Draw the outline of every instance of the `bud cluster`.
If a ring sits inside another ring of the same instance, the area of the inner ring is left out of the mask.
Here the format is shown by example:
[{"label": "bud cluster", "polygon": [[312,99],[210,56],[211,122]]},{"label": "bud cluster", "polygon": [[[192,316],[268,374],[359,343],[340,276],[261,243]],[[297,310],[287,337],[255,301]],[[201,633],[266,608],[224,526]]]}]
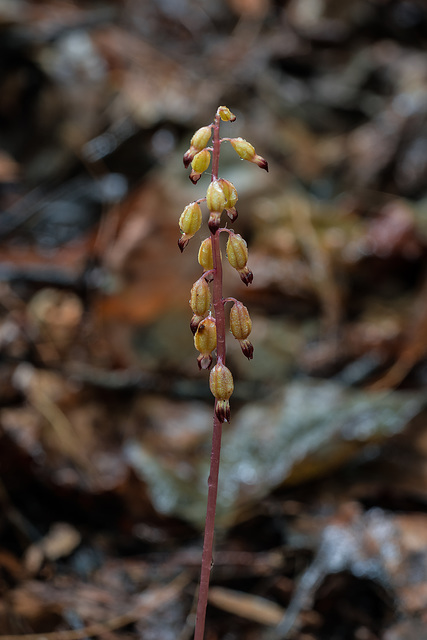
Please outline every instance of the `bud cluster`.
[{"label": "bud cluster", "polygon": [[[221,218],[224,211],[232,222],[237,218],[236,204],[238,200],[237,190],[231,182],[218,176],[219,151],[222,142],[229,141],[241,158],[268,170],[267,162],[255,152],[254,146],[242,138],[219,138],[220,121],[233,122],[236,118],[226,106],[219,106],[213,123],[197,130],[191,139],[190,147],[184,155],[183,161],[186,168],[191,164],[190,180],[195,184],[212,163],[212,174],[205,198],[188,204],[180,216],[179,225],[182,234],[178,244],[182,251],[201,226],[202,214],[199,202],[205,201],[209,212],[208,225],[211,234],[201,242],[197,260],[205,273],[193,284],[189,303],[193,314],[190,324],[194,337],[194,344],[199,353],[197,360],[200,369],[209,369],[212,363],[212,352],[217,349],[217,362],[210,372],[210,389],[215,398],[215,412],[219,422],[230,421],[229,399],[233,391],[233,376],[225,364],[224,306],[226,302],[233,302],[230,313],[229,325],[232,335],[238,340],[244,355],[251,360],[253,356],[253,347],[248,338],[251,332],[252,325],[248,310],[242,303],[234,299],[222,299],[222,258],[219,246],[219,235],[222,231],[228,233],[226,252],[228,262],[238,273],[245,285],[252,283],[253,275],[247,266],[248,258],[247,244],[240,235],[225,227],[221,228]],[[212,137],[213,147],[207,147]]]}]

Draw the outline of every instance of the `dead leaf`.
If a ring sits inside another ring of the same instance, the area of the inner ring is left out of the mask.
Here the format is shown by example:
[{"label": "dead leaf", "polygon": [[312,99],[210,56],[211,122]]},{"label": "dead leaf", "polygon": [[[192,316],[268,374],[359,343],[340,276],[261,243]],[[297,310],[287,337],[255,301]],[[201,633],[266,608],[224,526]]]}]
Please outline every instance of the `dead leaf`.
[{"label": "dead leaf", "polygon": [[215,606],[223,610],[260,624],[271,626],[276,626],[280,621],[284,614],[283,608],[273,602],[261,597],[221,587],[211,587],[209,594],[209,602]]}]

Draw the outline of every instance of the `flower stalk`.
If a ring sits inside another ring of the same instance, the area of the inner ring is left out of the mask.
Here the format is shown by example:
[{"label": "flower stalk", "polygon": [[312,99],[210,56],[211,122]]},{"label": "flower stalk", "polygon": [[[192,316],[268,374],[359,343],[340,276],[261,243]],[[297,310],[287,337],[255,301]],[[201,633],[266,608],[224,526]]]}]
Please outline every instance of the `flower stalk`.
[{"label": "flower stalk", "polygon": [[[220,138],[220,122],[234,122],[236,118],[226,106],[220,106],[212,124],[197,130],[191,140],[190,147],[184,155],[184,167],[192,166],[189,178],[195,185],[211,163],[211,179],[205,198],[195,201],[186,207],[180,218],[181,237],[178,242],[181,252],[201,226],[200,203],[205,201],[210,213],[208,223],[210,236],[203,241],[199,250],[198,260],[205,272],[191,288],[190,306],[194,314],[190,324],[194,337],[195,347],[199,351],[198,364],[201,369],[210,368],[212,361],[212,352],[216,349],[216,363],[210,373],[210,388],[215,400],[211,457],[208,484],[207,511],[206,517],[194,640],[203,640],[211,569],[212,565],[214,532],[223,423],[230,421],[230,400],[234,387],[232,372],[226,367],[226,329],[225,306],[226,302],[234,302],[230,315],[230,331],[239,342],[243,353],[248,359],[252,359],[253,347],[248,339],[252,325],[247,309],[237,299],[223,299],[223,272],[220,245],[220,232],[228,232],[227,255],[229,263],[236,269],[244,283],[249,286],[254,276],[247,266],[248,256],[247,245],[243,238],[229,229],[221,227],[221,216],[225,212],[233,222],[237,216],[235,205],[238,199],[237,190],[231,182],[219,177],[219,163],[221,142],[229,141],[240,157],[268,170],[267,162],[255,153],[253,146],[243,139]],[[212,147],[207,146],[212,136]],[[210,308],[213,307],[213,318]]]}]

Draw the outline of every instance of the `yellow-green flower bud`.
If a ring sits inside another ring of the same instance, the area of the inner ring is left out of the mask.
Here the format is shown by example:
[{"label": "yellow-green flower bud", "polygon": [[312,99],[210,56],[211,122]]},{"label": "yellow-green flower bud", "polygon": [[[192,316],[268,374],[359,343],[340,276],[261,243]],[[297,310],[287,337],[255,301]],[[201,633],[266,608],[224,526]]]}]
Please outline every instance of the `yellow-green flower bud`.
[{"label": "yellow-green flower bud", "polygon": [[234,337],[239,340],[244,340],[251,334],[252,324],[247,308],[240,302],[236,301],[233,305],[230,311],[230,329]]},{"label": "yellow-green flower bud", "polygon": [[250,161],[254,158],[255,154],[255,148],[248,142],[244,139],[240,137],[232,139],[229,140],[235,150],[242,159]]},{"label": "yellow-green flower bud", "polygon": [[202,369],[208,369],[212,362],[211,352],[216,348],[217,340],[215,319],[209,316],[199,323],[194,338],[194,344],[196,348],[200,353],[197,359],[199,368]]},{"label": "yellow-green flower bud", "polygon": [[246,242],[240,235],[230,232],[226,247],[227,257],[231,266],[237,270],[242,281],[247,285],[253,281],[253,275],[246,265],[248,260],[248,252]]},{"label": "yellow-green flower bud", "polygon": [[198,261],[201,266],[205,271],[209,271],[213,269],[213,262],[212,243],[210,237],[202,241],[199,250],[198,257]]},{"label": "yellow-green flower bud", "polygon": [[219,180],[213,180],[209,185],[207,190],[206,201],[208,209],[212,212],[218,213],[220,214],[224,209],[226,205],[227,200]]},{"label": "yellow-green flower bud", "polygon": [[249,340],[247,339],[251,332],[252,324],[247,308],[240,302],[236,301],[230,311],[230,330],[234,337],[238,340],[243,353],[248,359],[252,359],[253,355],[253,346]]},{"label": "yellow-green flower bud", "polygon": [[211,294],[209,286],[204,277],[202,277],[193,284],[191,291],[191,296],[189,302],[191,308],[194,314],[202,317],[206,316],[209,311],[211,304]]},{"label": "yellow-green flower bud", "polygon": [[191,163],[192,169],[189,178],[195,185],[199,179],[200,179],[201,175],[209,166],[211,158],[210,152],[206,149],[204,149],[195,155]]},{"label": "yellow-green flower bud", "polygon": [[179,221],[179,225],[182,235],[178,242],[181,252],[188,243],[188,242],[200,228],[202,220],[202,214],[200,206],[195,202],[194,202],[187,205],[181,215]]},{"label": "yellow-green flower bud", "polygon": [[242,159],[252,162],[256,164],[260,167],[268,171],[268,164],[266,160],[260,156],[256,154],[255,150],[252,144],[251,144],[244,139],[240,137],[232,139],[229,140],[235,150]]},{"label": "yellow-green flower bud", "polygon": [[218,181],[221,187],[226,198],[226,203],[225,207],[228,208],[234,207],[237,202],[238,198],[237,190],[233,184],[229,181],[225,179],[219,179]]},{"label": "yellow-green flower bud", "polygon": [[191,140],[190,145],[198,151],[204,149],[207,145],[210,139],[211,135],[211,126],[206,126],[197,130],[194,134]]},{"label": "yellow-green flower bud", "polygon": [[233,184],[229,181],[224,179],[219,179],[221,186],[226,197],[226,204],[225,206],[228,217],[233,221],[237,218],[238,214],[235,205],[238,199],[237,191]]},{"label": "yellow-green flower bud", "polygon": [[192,138],[190,144],[190,148],[186,152],[183,157],[184,166],[187,168],[190,163],[198,152],[205,148],[211,136],[211,126],[207,126],[201,128],[195,132]]},{"label": "yellow-green flower bud", "polygon": [[210,390],[216,399],[215,408],[215,412],[220,422],[229,421],[230,419],[230,410],[229,399],[233,392],[234,388],[233,378],[229,369],[219,361],[210,372]]},{"label": "yellow-green flower bud", "polygon": [[227,257],[229,262],[231,266],[237,270],[241,270],[246,266],[248,259],[248,252],[247,245],[245,241],[240,234],[230,233],[229,234],[226,247]]},{"label": "yellow-green flower bud", "polygon": [[228,121],[233,122],[236,120],[236,116],[230,111],[228,107],[224,106],[220,106],[217,111],[218,115],[219,114],[222,121]]},{"label": "yellow-green flower bud", "polygon": [[203,150],[197,153],[193,159],[191,165],[195,172],[199,173],[203,173],[209,166],[211,158],[211,154],[207,149],[203,149]]}]

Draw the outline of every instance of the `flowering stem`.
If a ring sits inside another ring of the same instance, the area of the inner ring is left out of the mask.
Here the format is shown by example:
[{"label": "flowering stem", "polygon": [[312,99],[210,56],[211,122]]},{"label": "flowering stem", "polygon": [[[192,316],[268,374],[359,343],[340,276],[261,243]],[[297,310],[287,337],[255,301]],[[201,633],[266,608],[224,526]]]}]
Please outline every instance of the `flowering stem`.
[{"label": "flowering stem", "polygon": [[203,640],[204,635],[206,611],[207,606],[210,575],[212,566],[214,531],[216,506],[220,457],[222,429],[222,424],[215,414],[214,421],[210,469],[210,473],[208,481],[208,488],[207,511],[205,525],[204,541],[202,557],[202,561],[198,599],[194,640]]},{"label": "flowering stem", "polygon": [[[216,363],[210,372],[209,385],[215,400],[212,445],[208,490],[207,507],[200,582],[198,597],[194,640],[203,640],[212,560],[222,432],[222,423],[230,421],[230,406],[229,399],[233,393],[234,385],[232,373],[225,365],[226,349],[225,302],[233,302],[230,314],[230,332],[239,342],[243,353],[248,359],[252,359],[253,347],[248,339],[252,325],[248,311],[244,305],[234,298],[223,298],[222,283],[223,275],[220,248],[220,233],[225,230],[228,234],[227,247],[227,258],[229,263],[238,273],[245,286],[252,282],[253,276],[247,265],[248,253],[246,242],[242,237],[226,227],[220,228],[221,216],[225,212],[233,222],[237,216],[235,205],[238,199],[237,190],[230,181],[218,177],[220,149],[223,140],[228,140],[240,157],[267,170],[268,166],[264,158],[256,154],[253,146],[242,138],[220,138],[220,121],[235,122],[236,116],[225,106],[219,106],[213,123],[198,129],[191,138],[190,147],[183,156],[184,166],[191,164],[190,179],[195,185],[212,160],[212,176],[205,197],[188,204],[179,218],[180,237],[177,244],[182,251],[201,226],[202,216],[199,204],[205,201],[210,213],[208,224],[211,235],[200,244],[198,260],[204,271],[203,276],[194,283],[191,291],[190,306],[193,312],[190,327],[194,335],[194,344],[199,353],[197,360],[200,369],[209,368],[212,362],[212,352],[216,349]],[[212,136],[212,147],[206,146]],[[211,314],[211,304],[214,310],[214,319]]]},{"label": "flowering stem", "polygon": [[[208,482],[207,512],[206,517],[201,571],[194,640],[203,640],[210,576],[212,565],[215,518],[218,486],[222,429],[222,425],[215,412],[214,416],[210,471]],[[224,303],[222,295],[222,268],[219,239],[219,229],[211,235],[213,259],[213,271],[212,298],[216,321],[217,337],[217,361],[225,364],[226,349],[225,342],[225,322]],[[212,175],[211,181],[218,180],[220,145],[219,131],[220,127],[220,117],[217,113],[213,126]]]}]

